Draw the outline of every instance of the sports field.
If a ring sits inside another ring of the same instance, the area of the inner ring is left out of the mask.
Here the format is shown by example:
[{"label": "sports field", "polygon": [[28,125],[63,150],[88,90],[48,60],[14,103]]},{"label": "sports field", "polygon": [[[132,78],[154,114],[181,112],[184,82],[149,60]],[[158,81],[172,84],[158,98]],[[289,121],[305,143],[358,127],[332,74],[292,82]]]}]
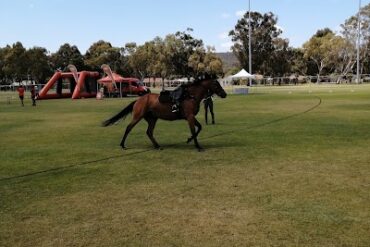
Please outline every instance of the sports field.
[{"label": "sports field", "polygon": [[199,141],[207,151],[198,153],[192,144],[185,143],[190,134],[185,121],[169,122],[159,121],[154,134],[164,150],[153,150],[150,141],[146,136],[146,121],[140,122],[127,139],[127,150],[122,151],[119,146],[124,129],[130,118],[111,127],[103,128],[99,125],[135,98],[97,100],[93,99],[40,101],[35,108],[27,97],[26,107],[21,107],[15,94],[0,93],[0,246],[370,246],[370,85],[348,86],[253,87],[249,95],[230,95],[225,99],[215,99],[216,125],[204,125],[203,108],[198,117],[203,126]]}]

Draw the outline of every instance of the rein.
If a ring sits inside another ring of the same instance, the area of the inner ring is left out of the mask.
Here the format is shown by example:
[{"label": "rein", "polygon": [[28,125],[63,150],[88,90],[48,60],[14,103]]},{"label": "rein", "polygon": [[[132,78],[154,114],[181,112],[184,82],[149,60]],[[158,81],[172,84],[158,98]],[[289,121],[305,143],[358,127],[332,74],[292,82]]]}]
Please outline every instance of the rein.
[{"label": "rein", "polygon": [[[205,86],[200,82],[199,83],[191,84],[188,86],[188,89],[191,88],[195,88],[199,87],[204,88],[202,89],[206,91],[205,96],[207,96],[207,91],[208,93],[209,88]],[[188,91],[189,98],[195,100],[197,100],[197,98],[193,95],[190,94],[189,90],[186,91]],[[200,102],[203,99],[199,99]]]}]

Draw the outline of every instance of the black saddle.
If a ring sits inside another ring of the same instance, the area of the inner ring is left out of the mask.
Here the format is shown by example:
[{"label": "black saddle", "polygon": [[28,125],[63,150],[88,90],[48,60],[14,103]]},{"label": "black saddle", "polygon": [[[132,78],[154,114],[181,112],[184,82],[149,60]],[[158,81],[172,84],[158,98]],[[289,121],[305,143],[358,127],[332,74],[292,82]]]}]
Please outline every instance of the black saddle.
[{"label": "black saddle", "polygon": [[180,102],[189,97],[187,90],[182,86],[181,86],[172,91],[166,90],[165,90],[160,93],[159,100],[161,103],[165,103]]},{"label": "black saddle", "polygon": [[163,90],[165,91],[161,91],[159,97],[159,102],[164,103],[170,103],[172,102],[171,91],[167,90]]}]

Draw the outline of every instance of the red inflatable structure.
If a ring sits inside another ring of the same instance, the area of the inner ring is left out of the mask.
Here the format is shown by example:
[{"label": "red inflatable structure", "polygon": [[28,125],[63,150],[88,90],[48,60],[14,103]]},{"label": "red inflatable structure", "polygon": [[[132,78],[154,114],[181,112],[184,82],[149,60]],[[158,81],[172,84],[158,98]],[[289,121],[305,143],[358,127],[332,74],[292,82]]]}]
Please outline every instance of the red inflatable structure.
[{"label": "red inflatable structure", "polygon": [[[47,99],[70,98],[74,99],[83,98],[87,98],[96,97],[97,91],[97,80],[99,77],[99,72],[83,71],[77,73],[78,77],[77,83],[74,78],[73,73],[69,72],[56,72],[40,91],[39,94],[38,99]],[[63,92],[63,81],[64,79],[69,81],[70,85],[70,92]],[[54,85],[56,83],[56,93],[47,93]]]}]

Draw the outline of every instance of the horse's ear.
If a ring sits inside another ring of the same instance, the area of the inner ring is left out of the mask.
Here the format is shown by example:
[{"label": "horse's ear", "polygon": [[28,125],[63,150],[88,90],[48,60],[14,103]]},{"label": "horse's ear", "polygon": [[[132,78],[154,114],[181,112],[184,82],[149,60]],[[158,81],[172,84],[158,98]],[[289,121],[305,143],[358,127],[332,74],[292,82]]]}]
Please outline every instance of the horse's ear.
[{"label": "horse's ear", "polygon": [[204,79],[206,80],[213,79],[211,74],[207,73],[204,74]]},{"label": "horse's ear", "polygon": [[217,79],[217,76],[214,74],[205,73],[205,79]]}]

